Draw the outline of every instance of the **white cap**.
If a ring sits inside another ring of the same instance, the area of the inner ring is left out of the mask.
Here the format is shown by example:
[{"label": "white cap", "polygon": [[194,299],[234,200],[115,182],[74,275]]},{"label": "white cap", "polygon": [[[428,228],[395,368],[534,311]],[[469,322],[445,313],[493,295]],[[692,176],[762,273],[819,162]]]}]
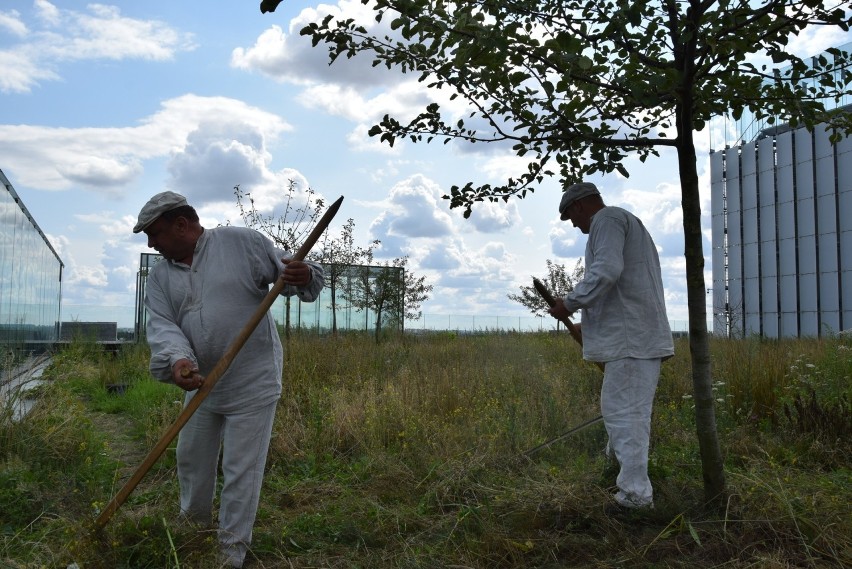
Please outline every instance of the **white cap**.
[{"label": "white cap", "polygon": [[176,208],[188,205],[186,198],[179,194],[169,191],[165,191],[155,195],[144,205],[139,214],[137,223],[133,229],[133,233],[139,233],[155,222],[162,214]]}]

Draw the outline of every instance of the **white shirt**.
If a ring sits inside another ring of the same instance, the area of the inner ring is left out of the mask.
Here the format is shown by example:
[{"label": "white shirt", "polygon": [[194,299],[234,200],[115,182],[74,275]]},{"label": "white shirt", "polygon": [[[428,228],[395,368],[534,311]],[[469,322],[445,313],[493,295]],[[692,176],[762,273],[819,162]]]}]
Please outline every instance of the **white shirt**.
[{"label": "white shirt", "polygon": [[[146,286],[145,305],[148,311],[147,337],[151,350],[150,372],[160,381],[172,381],[172,367],[177,360],[186,358],[196,363],[202,375],[207,376],[254,313],[283,269],[281,259],[292,257],[289,253],[276,249],[271,241],[256,231],[245,228],[228,226],[205,230],[196,245],[191,266],[164,259],[151,269]],[[227,412],[265,405],[280,397],[284,353],[272,315],[267,312],[204,402],[212,411]],[[282,295],[297,295],[303,301],[315,301],[324,284],[323,270],[317,263],[305,262],[311,266],[312,280],[304,287],[285,286]]]},{"label": "white shirt", "polygon": [[591,361],[606,362],[628,357],[643,359],[662,358],[674,354],[673,342],[666,311],[659,259],[655,245],[650,235],[637,217],[621,208],[608,206],[594,214],[591,221],[586,251],[584,278],[562,300],[570,313],[582,309],[582,333],[584,358]]}]

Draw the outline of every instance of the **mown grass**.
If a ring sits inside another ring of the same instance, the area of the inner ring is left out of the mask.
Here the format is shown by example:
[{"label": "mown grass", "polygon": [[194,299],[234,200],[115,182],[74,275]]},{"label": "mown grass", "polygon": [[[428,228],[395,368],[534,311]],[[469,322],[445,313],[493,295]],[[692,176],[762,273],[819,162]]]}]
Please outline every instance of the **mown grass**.
[{"label": "mown grass", "polygon": [[[612,516],[605,512],[617,469],[602,456],[606,438],[599,423],[526,457],[524,452],[597,415],[600,371],[583,361],[567,334],[444,335],[391,339],[377,345],[371,335],[292,336],[287,347],[284,393],[279,405],[251,556],[254,567],[426,568],[577,567],[844,567],[852,565],[852,474],[850,456],[852,348],[841,340],[712,340],[718,428],[726,462],[728,496],[722,509],[705,509],[692,410],[688,347],[680,342],[677,355],[664,365],[654,411],[650,473],[656,489],[656,509],[647,513]],[[81,342],[56,355],[34,409],[23,422],[0,422],[0,566],[17,567],[180,567],[215,568],[216,543],[214,530],[183,525],[179,516],[173,451],[169,449],[101,532],[92,531],[94,519],[178,415],[181,392],[147,377],[147,350],[140,345],[113,357]],[[123,395],[111,394],[106,386],[119,382],[129,384]]]}]

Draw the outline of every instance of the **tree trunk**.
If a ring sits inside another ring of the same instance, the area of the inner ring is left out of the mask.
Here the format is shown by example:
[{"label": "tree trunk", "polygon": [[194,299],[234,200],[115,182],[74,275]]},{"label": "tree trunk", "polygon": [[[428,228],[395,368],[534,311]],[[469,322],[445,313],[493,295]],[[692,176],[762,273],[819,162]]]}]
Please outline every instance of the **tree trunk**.
[{"label": "tree trunk", "polygon": [[678,124],[678,143],[677,147],[682,200],[689,321],[689,341],[692,369],[693,393],[697,434],[702,465],[705,499],[709,503],[723,499],[725,488],[724,464],[720,447],[716,425],[714,400],[712,389],[711,363],[707,325],[706,288],[704,273],[703,237],[701,229],[701,210],[697,169],[697,160],[693,137],[692,125],[687,112],[681,112]]},{"label": "tree trunk", "polygon": [[380,342],[381,320],[381,308],[379,308],[376,315],[375,336],[375,340],[378,345]]},{"label": "tree trunk", "polygon": [[288,340],[290,339],[290,310],[291,304],[290,299],[288,295],[285,299],[285,321],[284,325],[285,331],[285,339]]},{"label": "tree trunk", "polygon": [[[332,334],[336,337],[338,333],[336,315],[336,277],[331,280],[330,285],[331,301],[330,308],[331,306],[332,326]],[[332,270],[336,270],[336,268],[332,268]]]}]

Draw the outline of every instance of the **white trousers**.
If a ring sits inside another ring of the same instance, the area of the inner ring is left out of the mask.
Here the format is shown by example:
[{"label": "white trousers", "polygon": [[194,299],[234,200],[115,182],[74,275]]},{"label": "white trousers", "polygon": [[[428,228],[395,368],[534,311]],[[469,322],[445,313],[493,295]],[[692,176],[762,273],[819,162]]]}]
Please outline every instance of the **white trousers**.
[{"label": "white trousers", "polygon": [[196,523],[211,525],[220,448],[222,452],[223,486],[221,492],[218,525],[218,535],[222,551],[232,566],[241,567],[252,538],[252,531],[258,507],[261,488],[276,407],[274,402],[266,406],[241,413],[213,413],[200,406],[180,432],[177,445],[177,465],[180,488],[180,507],[183,514]]},{"label": "white trousers", "polygon": [[647,473],[652,405],[660,373],[661,359],[645,359],[625,358],[606,363],[601,394],[601,410],[609,440],[609,448],[614,454],[620,466],[620,471],[616,480],[618,490],[614,497],[619,504],[629,507],[642,507],[653,505],[653,489]]}]

